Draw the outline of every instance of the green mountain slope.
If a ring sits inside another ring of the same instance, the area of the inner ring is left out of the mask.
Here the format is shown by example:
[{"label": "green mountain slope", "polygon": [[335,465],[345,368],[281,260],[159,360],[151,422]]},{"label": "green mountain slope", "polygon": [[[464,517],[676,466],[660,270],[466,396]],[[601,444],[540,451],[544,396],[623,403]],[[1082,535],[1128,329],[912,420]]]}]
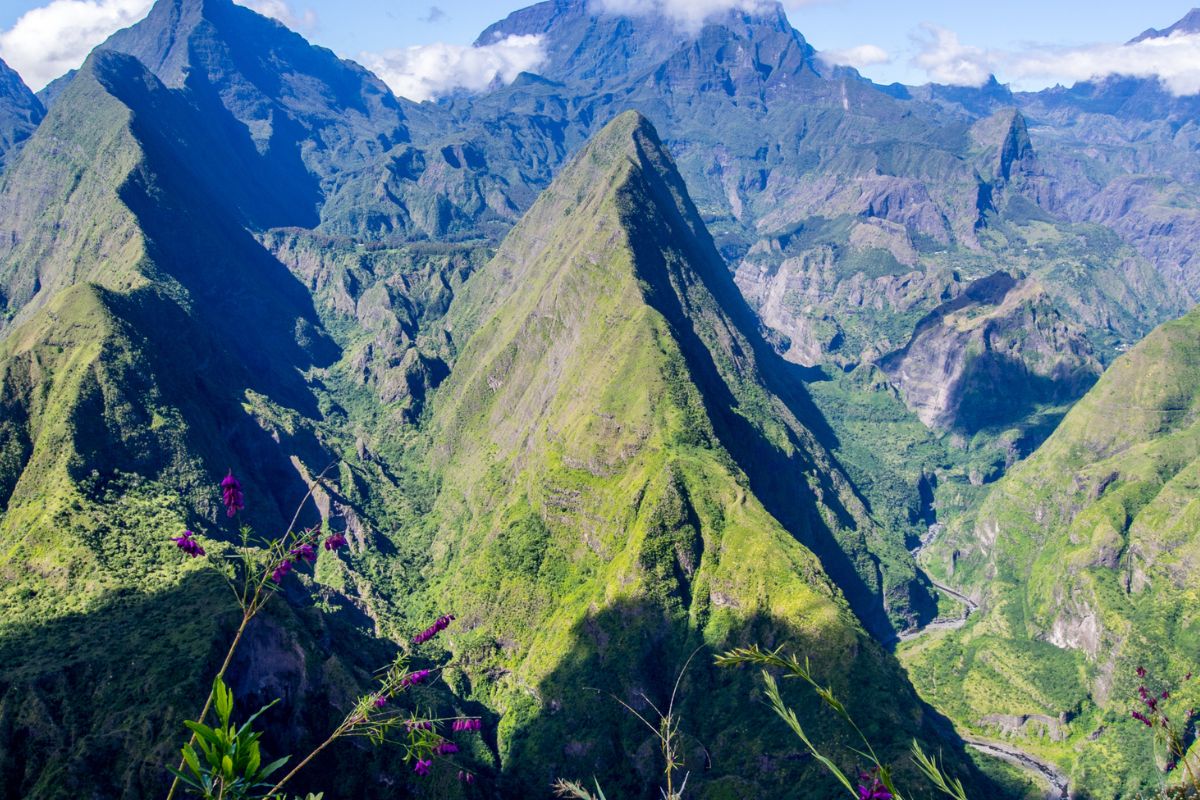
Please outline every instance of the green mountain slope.
[{"label": "green mountain slope", "polygon": [[[753,640],[784,643],[807,654],[848,693],[889,747],[922,726],[921,715],[887,655],[864,635],[812,551],[832,540],[864,542],[872,523],[798,412],[804,390],[795,382],[787,399],[770,390],[782,382],[778,356],[763,349],[742,326],[749,318],[652,126],[632,112],[616,119],[562,172],[486,267],[469,282],[450,310],[450,332],[460,348],[451,375],[434,400],[428,455],[442,475],[429,573],[433,594],[458,613],[467,632],[454,637],[465,689],[500,710],[499,752],[514,789],[536,794],[554,775],[601,776],[621,796],[649,796],[655,770],[647,737],[608,693],[638,707],[661,702],[691,649]],[[706,748],[712,763],[693,776],[697,798],[792,792],[793,771],[747,766],[759,754],[771,762],[795,751],[745,705],[746,677],[720,675],[698,662],[684,683],[686,729],[696,770]]]},{"label": "green mountain slope", "polygon": [[[377,546],[373,512],[392,485],[381,467],[356,457],[354,432],[313,374],[339,358],[303,286],[243,226],[243,218],[211,190],[229,164],[198,172],[194,154],[211,146],[204,120],[134,59],[117,53],[97,53],[74,78],[0,182],[6,225],[3,278],[12,318],[0,349],[0,779],[4,797],[147,797],[166,791],[163,764],[178,745],[181,721],[202,701],[208,667],[227,639],[232,611],[222,582],[183,567],[168,537],[189,526],[207,536],[215,553],[235,534],[215,500],[213,484],[230,467],[241,475],[251,498],[248,521],[267,533],[286,525],[311,476],[342,454],[347,458],[321,499],[320,515],[349,530],[358,549]],[[326,730],[343,709],[330,701],[359,690],[395,648],[368,635],[376,625],[356,602],[360,584],[341,560],[329,558],[321,574],[340,591],[297,586],[294,607],[278,602],[231,675],[246,703],[288,696],[274,722],[273,751],[295,752]],[[349,771],[341,786],[350,796],[377,797],[405,771],[347,748],[331,756],[325,768]],[[328,605],[344,612],[324,618],[310,611],[312,593],[323,591]]]},{"label": "green mountain slope", "polygon": [[[1200,565],[1196,490],[1200,463],[1200,314],[1196,311],[1163,325],[1113,365],[1040,449],[995,486],[970,524],[949,532],[930,555],[930,566],[947,582],[971,592],[983,607],[964,629],[934,641],[917,643],[906,657],[916,683],[939,708],[976,730],[1009,730],[1070,770],[1075,783],[1094,797],[1124,797],[1157,784],[1149,735],[1128,713],[1136,705],[1136,666],[1176,681],[1194,669],[1200,634],[1195,575]],[[1005,718],[1038,715],[1062,722],[1052,740],[1039,738],[1032,728]]]}]

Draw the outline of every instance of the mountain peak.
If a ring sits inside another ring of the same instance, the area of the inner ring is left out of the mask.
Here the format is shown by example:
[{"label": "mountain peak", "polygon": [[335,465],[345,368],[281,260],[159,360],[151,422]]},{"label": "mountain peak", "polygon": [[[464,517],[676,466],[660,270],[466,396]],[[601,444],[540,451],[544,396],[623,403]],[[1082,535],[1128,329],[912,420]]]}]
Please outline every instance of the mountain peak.
[{"label": "mountain peak", "polygon": [[1156,38],[1162,38],[1177,34],[1187,34],[1200,33],[1200,8],[1193,8],[1181,19],[1169,27],[1161,30],[1152,28],[1148,29],[1129,42],[1134,43]]},{"label": "mountain peak", "polygon": [[[581,0],[550,0],[516,11],[483,31],[475,43],[483,46],[514,35],[537,35],[545,38],[546,59],[539,72],[559,82],[573,80],[607,85],[617,81],[638,82],[674,59],[685,63],[692,72],[712,63],[723,69],[734,69],[738,59],[755,61],[754,71],[761,75],[795,73],[811,60],[814,51],[791,26],[781,3],[768,0],[758,3],[748,10],[731,7],[724,12],[667,14],[657,5],[644,12],[632,12],[621,9],[608,10],[604,3]],[[685,65],[677,64],[666,71],[676,72]]]}]

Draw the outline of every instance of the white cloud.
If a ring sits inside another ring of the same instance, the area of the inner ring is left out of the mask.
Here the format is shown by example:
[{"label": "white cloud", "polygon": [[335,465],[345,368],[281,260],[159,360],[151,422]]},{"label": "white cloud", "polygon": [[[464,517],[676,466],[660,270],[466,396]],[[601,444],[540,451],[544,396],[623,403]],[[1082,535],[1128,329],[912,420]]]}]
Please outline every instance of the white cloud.
[{"label": "white cloud", "polygon": [[1103,43],[1072,47],[1031,45],[1019,51],[988,50],[963,44],[954,32],[927,24],[922,26],[924,36],[916,37],[922,51],[912,60],[914,65],[924,70],[930,80],[949,85],[981,86],[993,73],[1021,88],[1036,89],[1055,83],[1069,84],[1116,75],[1160,79],[1167,90],[1177,95],[1200,95],[1200,33],[1178,32],[1169,36],[1151,38],[1128,43]]},{"label": "white cloud", "polygon": [[992,73],[988,52],[976,47],[962,44],[955,32],[925,22],[921,27],[922,34],[914,36],[922,50],[913,59],[914,65],[924,70],[930,79],[937,83],[965,86],[982,86]]},{"label": "white cloud", "polygon": [[777,5],[771,0],[592,0],[593,7],[603,12],[628,16],[655,15],[667,17],[689,31],[698,31],[708,19],[716,15],[732,10],[747,12],[764,10]]},{"label": "white cloud", "polygon": [[1177,95],[1200,95],[1200,33],[1177,33],[1167,37],[1152,38],[1129,44],[1102,44],[1073,48],[1039,48],[1012,55],[1004,54],[1004,74],[1019,82],[1056,82],[1068,84],[1078,81],[1120,74],[1143,78],[1158,77],[1169,91]]},{"label": "white cloud", "polygon": [[132,24],[144,16],[152,4],[152,0],[54,0],[48,4],[32,9],[21,16],[9,30],[0,33],[0,57],[19,73],[28,85],[36,90],[71,69],[78,68],[92,49],[117,30]]},{"label": "white cloud", "polygon": [[[19,73],[31,89],[38,90],[52,80],[81,65],[91,51],[118,30],[133,24],[145,16],[154,0],[53,0],[47,4],[34,8],[20,16],[11,28],[0,33],[0,57]],[[316,16],[311,10],[295,13],[285,0],[234,0],[266,16],[272,17],[293,28],[313,28],[316,24]]]},{"label": "white cloud", "polygon": [[294,11],[290,5],[283,0],[234,0],[234,2],[249,8],[260,14],[277,20],[289,28],[310,30],[316,28],[318,20],[315,12],[309,9],[299,12]]},{"label": "white cloud", "polygon": [[864,44],[844,49],[820,51],[817,56],[827,64],[851,66],[857,69],[890,62],[892,58],[883,48],[869,44]]},{"label": "white cloud", "polygon": [[366,66],[372,70],[398,95],[418,102],[433,99],[456,89],[482,92],[498,82],[509,83],[521,72],[534,70],[544,62],[546,56],[541,36],[535,35],[508,36],[490,45],[470,46],[439,43],[392,50],[379,54],[364,53],[360,58]]}]

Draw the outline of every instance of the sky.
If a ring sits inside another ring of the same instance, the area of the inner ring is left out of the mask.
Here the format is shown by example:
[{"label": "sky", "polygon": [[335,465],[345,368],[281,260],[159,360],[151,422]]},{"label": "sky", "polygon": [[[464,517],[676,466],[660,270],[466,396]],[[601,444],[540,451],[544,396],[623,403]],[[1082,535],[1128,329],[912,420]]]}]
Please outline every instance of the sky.
[{"label": "sky", "polygon": [[[852,65],[877,82],[980,84],[991,74],[1018,89],[1036,89],[1059,83],[1068,84],[1112,71],[1160,77],[1175,94],[1200,94],[1200,34],[1179,35],[1128,46],[1122,44],[1148,28],[1166,28],[1186,14],[1192,1],[1150,0],[1009,0],[1003,4],[955,0],[783,0],[791,23],[830,61]],[[422,101],[454,89],[482,90],[496,80],[507,81],[523,70],[535,71],[543,55],[538,37],[514,37],[479,48],[470,45],[486,26],[533,0],[234,0],[285,22],[311,40],[376,71],[396,93]],[[82,62],[88,51],[115,30],[143,17],[152,0],[0,0],[0,56],[35,89]],[[708,14],[730,7],[751,8],[767,0],[587,0],[598,8],[623,13],[659,13],[671,24],[694,30]]]}]

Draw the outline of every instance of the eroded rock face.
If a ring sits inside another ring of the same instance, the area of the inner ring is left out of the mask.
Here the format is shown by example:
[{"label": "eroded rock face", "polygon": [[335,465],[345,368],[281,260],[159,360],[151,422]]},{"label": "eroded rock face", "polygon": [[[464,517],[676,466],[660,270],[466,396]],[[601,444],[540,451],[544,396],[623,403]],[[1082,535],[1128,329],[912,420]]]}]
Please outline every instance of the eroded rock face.
[{"label": "eroded rock face", "polygon": [[851,258],[861,258],[871,271],[845,268],[845,253],[833,246],[821,246],[791,255],[788,236],[760,241],[738,265],[735,280],[746,298],[757,311],[764,325],[786,336],[790,342],[785,358],[808,367],[828,363],[847,368],[876,359],[879,354],[899,347],[912,329],[888,324],[893,320],[937,306],[962,290],[960,282],[950,270],[915,268],[916,252],[904,226],[875,218],[855,223],[849,229]]},{"label": "eroded rock face", "polygon": [[1042,714],[1020,715],[990,714],[981,718],[978,723],[985,728],[994,729],[1006,737],[1033,738],[1047,736],[1053,741],[1064,741],[1068,736],[1066,715],[1055,717]]},{"label": "eroded rock face", "polygon": [[1004,271],[972,283],[960,296],[936,309],[920,322],[907,346],[881,359],[878,363],[900,391],[907,405],[930,427],[969,433],[1015,419],[1022,409],[1028,410],[1040,403],[1063,401],[1081,395],[1096,379],[1102,369],[1081,331],[1064,319],[1035,280],[1015,278]]}]

